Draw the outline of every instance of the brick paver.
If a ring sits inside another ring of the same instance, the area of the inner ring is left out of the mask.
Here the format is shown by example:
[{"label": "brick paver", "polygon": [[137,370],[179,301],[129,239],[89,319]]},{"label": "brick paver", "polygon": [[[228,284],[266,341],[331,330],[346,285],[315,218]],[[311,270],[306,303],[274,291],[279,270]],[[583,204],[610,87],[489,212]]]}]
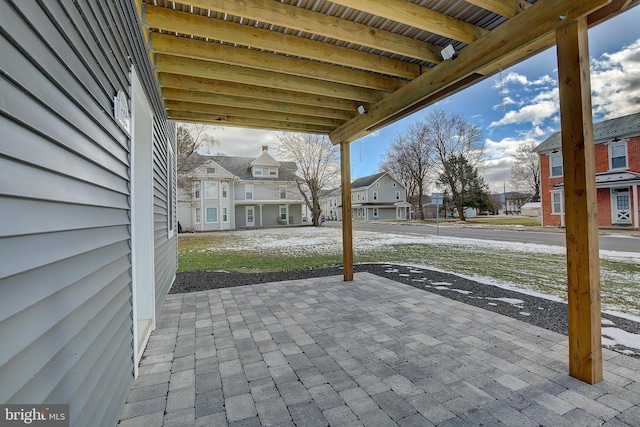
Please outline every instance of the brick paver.
[{"label": "brick paver", "polygon": [[364,426],[493,425],[637,425],[640,413],[640,360],[604,350],[605,380],[591,387],[568,376],[566,336],[367,273],[358,273],[353,282],[343,283],[341,276],[255,285],[168,296],[140,365],[139,372],[121,416],[121,426],[220,425]]}]

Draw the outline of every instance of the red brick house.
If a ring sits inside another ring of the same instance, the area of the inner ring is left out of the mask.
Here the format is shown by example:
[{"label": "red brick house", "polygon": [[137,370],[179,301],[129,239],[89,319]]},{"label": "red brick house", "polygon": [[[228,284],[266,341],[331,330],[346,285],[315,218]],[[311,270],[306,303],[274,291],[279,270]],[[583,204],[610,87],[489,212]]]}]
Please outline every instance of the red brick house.
[{"label": "red brick house", "polygon": [[[600,122],[594,124],[595,159],[598,212],[598,222],[600,226],[626,226],[639,227],[639,216],[638,187],[640,183],[640,113],[634,114]],[[560,132],[556,132],[534,149],[540,156],[541,180],[542,224],[552,226],[564,226],[564,182]]]}]

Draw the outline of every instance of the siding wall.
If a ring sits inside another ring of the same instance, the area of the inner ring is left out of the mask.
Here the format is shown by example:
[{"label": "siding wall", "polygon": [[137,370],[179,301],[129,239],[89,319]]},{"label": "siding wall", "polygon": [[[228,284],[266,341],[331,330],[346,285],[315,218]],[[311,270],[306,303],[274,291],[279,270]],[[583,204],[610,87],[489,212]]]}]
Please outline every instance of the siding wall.
[{"label": "siding wall", "polygon": [[122,89],[130,100],[130,71],[133,60],[154,109],[154,181],[156,306],[159,311],[174,277],[177,262],[176,237],[168,238],[167,197],[167,142],[175,145],[174,126],[166,121],[141,36],[133,2],[126,0],[101,1],[79,0],[0,0],[0,130],[0,254],[0,385],[0,403],[69,403],[71,425],[116,425],[133,378],[130,228],[130,140],[113,119],[113,96]]}]

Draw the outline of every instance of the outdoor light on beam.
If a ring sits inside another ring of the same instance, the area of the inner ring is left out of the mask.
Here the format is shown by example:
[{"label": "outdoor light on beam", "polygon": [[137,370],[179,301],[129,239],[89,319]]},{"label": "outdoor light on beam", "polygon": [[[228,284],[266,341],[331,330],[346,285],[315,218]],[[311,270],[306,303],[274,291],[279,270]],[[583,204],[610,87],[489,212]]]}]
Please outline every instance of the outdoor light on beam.
[{"label": "outdoor light on beam", "polygon": [[357,108],[358,113],[362,115],[366,114],[367,112],[367,111],[364,105],[359,105]]},{"label": "outdoor light on beam", "polygon": [[441,54],[444,60],[452,59],[456,59],[458,55],[457,54],[452,44],[448,44],[443,50],[442,48]]}]

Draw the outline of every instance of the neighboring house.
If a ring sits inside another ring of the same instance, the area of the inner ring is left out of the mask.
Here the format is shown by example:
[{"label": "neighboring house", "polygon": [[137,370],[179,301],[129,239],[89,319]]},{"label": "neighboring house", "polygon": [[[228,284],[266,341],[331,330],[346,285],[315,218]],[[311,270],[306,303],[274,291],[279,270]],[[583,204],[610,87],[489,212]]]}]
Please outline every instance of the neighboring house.
[{"label": "neighboring house", "polygon": [[[357,179],[352,182],[351,196],[352,206],[352,220],[361,220],[410,219],[411,204],[406,201],[406,195],[404,186],[387,172],[382,172]],[[336,188],[322,193],[320,200],[321,210],[326,219],[342,220],[342,207],[341,188]]]},{"label": "neighboring house", "polygon": [[1,92],[0,187],[0,367],[0,402],[30,410],[34,404],[69,404],[68,422],[73,426],[116,426],[137,372],[142,352],[176,274],[177,240],[175,213],[175,125],[167,120],[134,1],[68,1],[1,1],[0,26],[2,30]]},{"label": "neighboring house", "polygon": [[382,220],[395,219],[404,220],[409,219],[411,204],[406,201],[405,187],[387,172],[381,172],[376,174],[371,175],[360,178],[352,182],[351,200],[352,202],[352,216],[353,220]]},{"label": "neighboring house", "polygon": [[[639,216],[638,187],[640,183],[640,113],[626,116],[593,124],[595,148],[596,185],[598,210],[598,226],[628,226],[639,227]],[[540,155],[541,180],[542,224],[554,226],[564,225],[564,179],[560,133],[554,133],[533,150]]]},{"label": "neighboring house", "polygon": [[325,190],[321,191],[320,196],[320,208],[323,216],[324,214],[325,220],[332,221],[340,221],[342,217],[342,201],[341,188],[340,187],[330,190]]},{"label": "neighboring house", "polygon": [[207,161],[188,176],[193,185],[191,193],[179,190],[178,201],[178,219],[183,231],[202,231],[225,230],[258,226],[298,225],[303,223],[303,210],[304,202],[296,184],[296,162],[278,162],[268,153],[268,147],[264,146],[262,152],[258,158],[223,156],[207,156]]}]

